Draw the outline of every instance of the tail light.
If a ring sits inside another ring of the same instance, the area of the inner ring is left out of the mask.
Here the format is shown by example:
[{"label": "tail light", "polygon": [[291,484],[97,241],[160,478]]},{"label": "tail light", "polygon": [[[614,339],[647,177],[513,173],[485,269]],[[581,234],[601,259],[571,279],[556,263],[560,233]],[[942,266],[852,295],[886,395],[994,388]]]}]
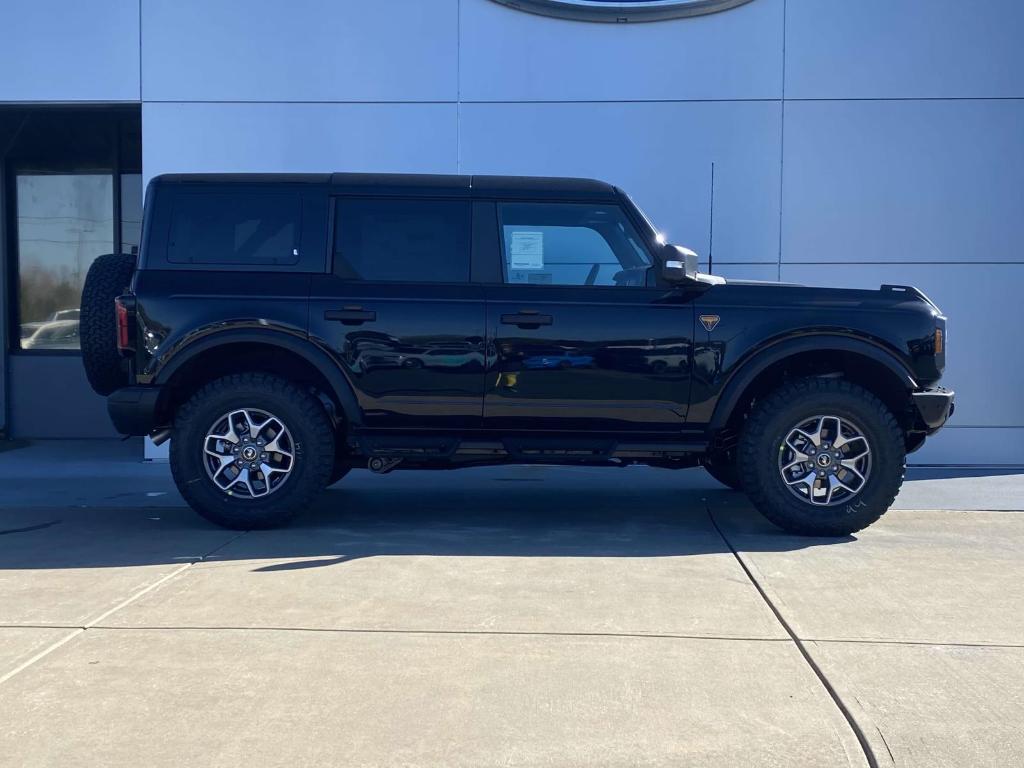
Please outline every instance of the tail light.
[{"label": "tail light", "polygon": [[116,326],[116,340],[118,351],[122,354],[134,352],[134,317],[135,303],[134,296],[127,294],[115,298]]},{"label": "tail light", "polygon": [[937,371],[941,375],[945,368],[946,360],[946,353],[948,345],[948,336],[945,317],[936,317],[936,325],[934,333],[933,348],[934,363]]}]

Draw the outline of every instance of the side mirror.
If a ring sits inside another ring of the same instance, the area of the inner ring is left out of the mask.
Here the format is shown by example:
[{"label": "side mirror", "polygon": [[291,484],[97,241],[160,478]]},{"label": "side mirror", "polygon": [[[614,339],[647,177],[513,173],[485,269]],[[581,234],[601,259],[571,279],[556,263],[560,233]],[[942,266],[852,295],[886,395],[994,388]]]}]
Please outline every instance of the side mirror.
[{"label": "side mirror", "polygon": [[696,280],[699,269],[698,255],[693,251],[685,247],[673,245],[665,245],[665,258],[662,268],[662,275],[665,280],[671,283],[680,283],[689,280]]}]

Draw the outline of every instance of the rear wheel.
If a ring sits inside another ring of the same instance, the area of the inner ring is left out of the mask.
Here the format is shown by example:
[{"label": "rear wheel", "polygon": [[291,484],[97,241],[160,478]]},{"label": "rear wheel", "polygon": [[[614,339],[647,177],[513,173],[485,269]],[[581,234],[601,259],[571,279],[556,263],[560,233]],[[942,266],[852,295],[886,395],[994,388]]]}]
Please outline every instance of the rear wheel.
[{"label": "rear wheel", "polygon": [[334,466],[335,440],[330,421],[321,403],[308,391],[280,377],[259,373],[246,373],[217,379],[196,392],[177,413],[170,451],[171,470],[178,488],[190,506],[206,519],[228,528],[245,529],[271,528],[285,523],[309,505],[327,484]]},{"label": "rear wheel", "polygon": [[891,506],[901,486],[905,469],[904,436],[891,412],[876,396],[859,386],[840,379],[812,378],[788,382],[757,404],[747,420],[740,443],[739,466],[745,490],[757,508],[772,522],[790,532],[803,535],[833,536],[851,534],[875,522]]}]

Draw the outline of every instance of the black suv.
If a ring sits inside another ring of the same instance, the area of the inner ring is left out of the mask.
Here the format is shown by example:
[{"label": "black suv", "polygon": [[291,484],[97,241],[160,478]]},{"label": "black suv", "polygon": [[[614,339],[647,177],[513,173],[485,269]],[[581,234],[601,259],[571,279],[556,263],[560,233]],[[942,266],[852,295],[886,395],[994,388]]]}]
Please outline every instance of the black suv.
[{"label": "black suv", "polygon": [[624,191],[595,180],[556,178],[322,174],[318,175],[171,175],[154,178],[147,191],[141,254],[100,256],[90,271],[83,294],[82,343],[86,371],[120,432],[170,442],[171,469],[182,495],[200,514],[227,527],[258,528],[283,524],[354,467],[380,472],[518,463],[705,467],[719,482],[744,491],[769,519],[793,533],[845,535],[870,524],[889,508],[904,478],[905,456],[945,423],[953,408],[953,393],[937,386],[945,364],[945,317],[924,294],[912,287],[883,285],[880,290],[841,290],[727,280],[698,272],[694,253],[666,243]]}]

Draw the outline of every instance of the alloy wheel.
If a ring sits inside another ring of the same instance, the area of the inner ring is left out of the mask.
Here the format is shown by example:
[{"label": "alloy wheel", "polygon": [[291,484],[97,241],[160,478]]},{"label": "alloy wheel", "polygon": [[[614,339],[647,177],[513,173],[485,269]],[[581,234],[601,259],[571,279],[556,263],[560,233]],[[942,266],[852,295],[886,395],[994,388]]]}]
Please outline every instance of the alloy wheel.
[{"label": "alloy wheel", "polygon": [[871,473],[871,449],[862,429],[848,419],[832,415],[817,415],[803,420],[788,430],[779,447],[778,464],[780,475],[789,492],[806,503],[816,506],[832,506],[848,502],[863,490]]},{"label": "alloy wheel", "polygon": [[215,485],[231,497],[255,499],[267,496],[280,488],[287,480],[295,465],[294,443],[290,433],[282,420],[266,411],[253,408],[242,408],[225,413],[209,428],[203,443],[203,462],[208,475]]}]

